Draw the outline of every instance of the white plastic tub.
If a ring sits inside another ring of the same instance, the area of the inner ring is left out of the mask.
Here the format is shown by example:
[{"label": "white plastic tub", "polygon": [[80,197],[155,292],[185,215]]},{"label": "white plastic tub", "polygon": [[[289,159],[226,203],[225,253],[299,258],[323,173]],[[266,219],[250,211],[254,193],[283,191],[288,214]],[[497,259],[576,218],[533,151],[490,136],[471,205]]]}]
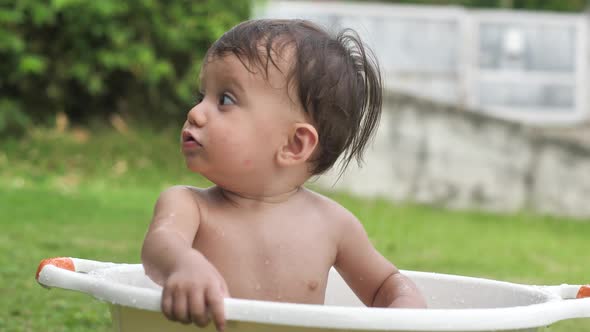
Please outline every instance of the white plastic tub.
[{"label": "white plastic tub", "polygon": [[[561,320],[576,318],[590,318],[590,298],[581,298],[590,292],[588,286],[571,285],[549,286],[531,286],[484,279],[423,272],[401,271],[415,282],[427,298],[429,309],[389,309],[364,307],[333,268],[328,283],[325,305],[310,305],[234,299],[225,299],[225,306],[228,331],[284,332],[299,331],[503,331],[533,331]],[[168,321],[160,312],[161,288],[145,276],[143,268],[140,264],[116,264],[72,258],[55,258],[42,261],[37,272],[37,280],[41,285],[83,292],[110,304],[114,331],[195,331],[198,327]],[[215,331],[211,323],[204,331]]]}]

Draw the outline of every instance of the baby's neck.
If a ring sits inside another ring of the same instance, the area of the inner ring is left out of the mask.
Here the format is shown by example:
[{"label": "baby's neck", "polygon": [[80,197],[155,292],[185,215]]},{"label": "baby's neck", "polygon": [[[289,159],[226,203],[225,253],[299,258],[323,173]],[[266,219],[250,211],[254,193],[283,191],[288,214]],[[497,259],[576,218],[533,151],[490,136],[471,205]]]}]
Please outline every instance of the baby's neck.
[{"label": "baby's neck", "polygon": [[245,207],[256,207],[262,205],[270,205],[283,203],[289,200],[303,189],[301,186],[275,192],[251,193],[245,193],[233,191],[217,186],[218,191],[222,197],[234,205]]}]

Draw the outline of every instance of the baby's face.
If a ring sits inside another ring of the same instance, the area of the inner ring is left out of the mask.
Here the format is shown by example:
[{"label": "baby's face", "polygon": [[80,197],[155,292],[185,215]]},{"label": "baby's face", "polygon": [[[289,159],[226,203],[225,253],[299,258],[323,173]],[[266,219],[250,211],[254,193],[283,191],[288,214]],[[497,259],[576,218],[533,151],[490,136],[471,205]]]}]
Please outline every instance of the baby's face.
[{"label": "baby's face", "polygon": [[259,185],[272,170],[275,165],[277,151],[289,136],[293,123],[305,121],[304,114],[300,106],[296,105],[289,96],[285,76],[270,64],[268,79],[259,68],[253,67],[254,72],[250,72],[236,56],[228,55],[223,57],[210,59],[202,69],[201,78],[200,102],[189,111],[181,135],[182,149],[188,168],[203,175],[216,184],[228,189],[245,190],[252,186]]}]

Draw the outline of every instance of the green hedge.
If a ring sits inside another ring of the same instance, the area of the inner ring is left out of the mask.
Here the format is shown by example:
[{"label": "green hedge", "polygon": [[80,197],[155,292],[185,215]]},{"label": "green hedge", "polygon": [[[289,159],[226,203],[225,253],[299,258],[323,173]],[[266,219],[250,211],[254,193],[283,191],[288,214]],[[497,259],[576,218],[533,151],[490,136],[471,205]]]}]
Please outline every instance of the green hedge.
[{"label": "green hedge", "polygon": [[0,0],[0,135],[24,130],[30,123],[40,123],[53,119],[58,112],[63,112],[74,121],[84,121],[96,117],[102,118],[116,112],[141,120],[163,122],[180,119],[186,112],[196,93],[199,66],[207,47],[227,29],[250,16],[251,2],[244,0],[97,0]]}]

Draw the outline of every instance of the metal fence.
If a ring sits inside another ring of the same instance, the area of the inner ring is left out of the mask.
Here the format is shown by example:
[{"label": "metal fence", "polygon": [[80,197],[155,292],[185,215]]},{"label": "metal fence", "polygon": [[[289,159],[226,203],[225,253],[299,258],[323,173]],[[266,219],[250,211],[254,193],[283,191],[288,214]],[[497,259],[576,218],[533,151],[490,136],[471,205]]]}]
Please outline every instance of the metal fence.
[{"label": "metal fence", "polygon": [[366,43],[374,50],[381,64],[386,88],[401,91],[518,121],[546,125],[573,124],[590,120],[590,94],[589,15],[495,10],[468,10],[462,7],[444,6],[416,6],[381,4],[363,4],[346,2],[270,1],[257,10],[256,17],[306,18],[332,29],[347,27],[357,30]]}]

